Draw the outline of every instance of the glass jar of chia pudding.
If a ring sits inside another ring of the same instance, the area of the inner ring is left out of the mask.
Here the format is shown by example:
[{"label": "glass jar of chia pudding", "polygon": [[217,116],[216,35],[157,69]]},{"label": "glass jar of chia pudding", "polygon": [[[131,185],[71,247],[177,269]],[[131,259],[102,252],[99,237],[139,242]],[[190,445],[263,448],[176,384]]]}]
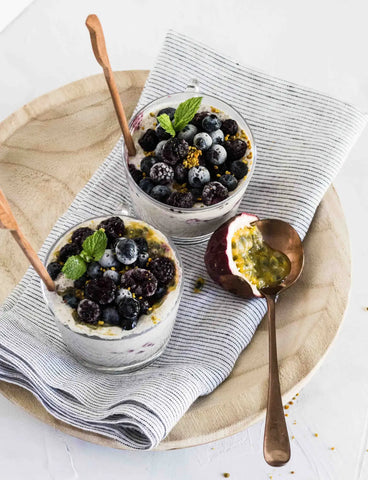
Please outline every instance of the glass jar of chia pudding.
[{"label": "glass jar of chia pudding", "polygon": [[[200,93],[195,81],[183,92],[164,96],[153,101],[138,111],[129,123],[136,150],[135,157],[128,157],[127,150],[123,147],[124,164],[134,210],[136,215],[154,226],[181,244],[197,243],[208,239],[212,232],[228,219],[235,215],[254,171],[256,159],[256,148],[252,131],[243,117],[231,106],[218,98]],[[183,102],[194,97],[202,97],[201,103],[193,120],[181,131],[177,132],[174,140],[162,128],[157,118],[163,112],[169,114],[173,122],[176,108]],[[180,151],[184,143],[184,154],[178,162],[172,161],[167,143],[176,143],[173,151]],[[168,154],[165,159],[165,147]],[[156,190],[163,198],[155,194]]]},{"label": "glass jar of chia pudding", "polygon": [[[56,285],[56,292],[49,292],[42,282],[42,289],[45,300],[55,320],[67,348],[76,359],[90,368],[113,373],[128,372],[144,367],[162,354],[170,338],[181,298],[183,286],[182,264],[175,246],[158,230],[145,222],[132,217],[119,215],[90,218],[74,226],[58,238],[45,259],[45,264]],[[101,236],[106,242],[98,245]]]}]

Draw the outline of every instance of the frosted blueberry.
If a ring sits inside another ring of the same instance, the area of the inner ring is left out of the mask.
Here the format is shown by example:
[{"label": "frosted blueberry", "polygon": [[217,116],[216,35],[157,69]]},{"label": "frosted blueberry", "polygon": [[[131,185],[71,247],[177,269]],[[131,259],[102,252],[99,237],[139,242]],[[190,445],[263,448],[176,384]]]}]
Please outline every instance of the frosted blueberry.
[{"label": "frosted blueberry", "polygon": [[206,153],[206,160],[207,160],[213,165],[221,165],[225,162],[227,157],[227,153],[224,147],[220,145],[216,144],[211,147]]},{"label": "frosted blueberry", "polygon": [[202,166],[195,166],[197,167],[193,167],[189,170],[188,177],[189,184],[193,187],[200,187],[210,182],[210,173],[206,167]]},{"label": "frosted blueberry", "polygon": [[104,268],[119,267],[119,262],[115,255],[114,251],[111,249],[106,249],[103,255],[99,261],[99,264]]},{"label": "frosted blueberry", "polygon": [[201,150],[206,150],[210,148],[212,144],[212,140],[211,136],[207,133],[203,132],[200,132],[195,135],[193,139],[194,146]]},{"label": "frosted blueberry", "polygon": [[194,136],[196,135],[198,131],[197,127],[191,124],[187,124],[178,134],[178,138],[183,139],[189,143],[192,143]]},{"label": "frosted blueberry", "polygon": [[115,284],[119,284],[120,280],[120,275],[118,271],[114,270],[106,270],[103,274],[104,278],[105,277],[111,278],[114,282]]},{"label": "frosted blueberry", "polygon": [[156,147],[155,151],[155,155],[158,159],[163,160],[162,153],[163,148],[167,142],[167,140],[161,140]]},{"label": "frosted blueberry", "polygon": [[210,137],[211,136],[213,143],[214,144],[220,144],[224,142],[224,134],[222,130],[219,129],[209,133]]},{"label": "frosted blueberry", "polygon": [[116,297],[115,302],[118,303],[124,298],[131,298],[132,296],[132,292],[131,294],[130,290],[123,288],[122,288],[118,290]]}]

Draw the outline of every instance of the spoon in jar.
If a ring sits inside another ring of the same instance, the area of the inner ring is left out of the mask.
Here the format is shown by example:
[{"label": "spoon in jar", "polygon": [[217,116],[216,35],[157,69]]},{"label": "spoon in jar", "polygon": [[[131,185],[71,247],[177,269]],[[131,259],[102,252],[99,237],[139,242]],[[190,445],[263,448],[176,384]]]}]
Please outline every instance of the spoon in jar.
[{"label": "spoon in jar", "polygon": [[274,250],[281,252],[287,256],[290,262],[290,272],[278,285],[260,289],[261,294],[266,298],[268,309],[269,355],[269,381],[263,452],[266,462],[272,466],[282,466],[290,460],[290,446],[281,396],[278,367],[276,337],[275,314],[275,302],[278,295],[297,281],[302,271],[304,263],[304,256],[302,243],[298,234],[293,227],[287,223],[277,219],[266,219],[254,222],[261,233],[264,242]]}]

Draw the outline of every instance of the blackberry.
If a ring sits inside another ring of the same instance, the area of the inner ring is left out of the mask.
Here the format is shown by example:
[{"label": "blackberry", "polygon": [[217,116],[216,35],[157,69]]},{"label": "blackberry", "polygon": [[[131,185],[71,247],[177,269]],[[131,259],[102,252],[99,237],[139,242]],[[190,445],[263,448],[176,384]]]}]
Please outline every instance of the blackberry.
[{"label": "blackberry", "polygon": [[187,157],[189,150],[189,146],[187,142],[183,139],[175,138],[171,138],[173,139],[168,140],[164,146],[162,150],[161,155],[165,163],[170,165],[174,165],[180,161],[185,159]]},{"label": "blackberry", "polygon": [[170,283],[173,279],[175,275],[175,265],[172,259],[165,257],[157,257],[151,262],[149,267],[154,276],[155,276],[160,284],[166,285]]},{"label": "blackberry", "polygon": [[216,181],[215,182],[211,182],[206,185],[203,189],[202,195],[202,199],[203,203],[207,206],[215,204],[220,202],[228,197],[228,192],[227,188],[220,183]]},{"label": "blackberry", "polygon": [[173,120],[174,118],[175,113],[176,109],[172,107],[167,107],[162,109],[157,113],[156,117],[158,117],[163,114],[167,114],[170,118],[170,120]]},{"label": "blackberry", "polygon": [[196,114],[190,123],[197,127],[197,129],[201,129],[202,127],[202,120],[211,113],[205,111],[204,112],[200,112]]},{"label": "blackberry", "polygon": [[184,193],[180,192],[172,192],[168,199],[167,200],[167,204],[175,207],[182,208],[189,208],[193,207],[194,203],[193,195],[189,192]]},{"label": "blackberry", "polygon": [[152,296],[155,292],[157,288],[157,280],[153,273],[145,269],[136,268],[129,270],[124,274],[123,273],[121,280],[121,284],[123,288],[130,288],[130,291],[138,296],[148,297]]},{"label": "blackberry", "polygon": [[169,187],[165,185],[157,185],[150,191],[150,196],[155,199],[164,203],[165,203],[167,199],[171,193],[171,191]]},{"label": "blackberry", "polygon": [[86,323],[93,324],[97,324],[98,319],[100,315],[100,308],[98,304],[93,301],[87,299],[83,299],[79,304],[77,310],[78,315],[80,319]]},{"label": "blackberry", "polygon": [[238,184],[238,182],[236,178],[232,175],[228,174],[224,174],[219,178],[219,182],[230,191],[231,191],[235,190]]},{"label": "blackberry", "polygon": [[160,141],[164,140],[168,140],[168,139],[172,138],[171,134],[170,134],[165,130],[160,126],[162,125],[158,125],[156,128],[156,132],[157,136]]},{"label": "blackberry", "polygon": [[74,231],[72,235],[72,242],[78,244],[76,245],[82,246],[83,243],[85,239],[94,233],[94,232],[91,228],[87,227],[81,227]]},{"label": "blackberry", "polygon": [[138,141],[139,145],[141,146],[144,151],[149,152],[154,150],[159,141],[159,139],[156,132],[152,129],[148,129],[142,136]]},{"label": "blackberry", "polygon": [[152,156],[148,156],[150,157],[145,157],[141,160],[140,164],[140,168],[142,172],[149,176],[150,172],[152,166],[159,161],[156,157]]},{"label": "blackberry", "polygon": [[220,119],[215,114],[211,114],[206,116],[205,116],[202,121],[202,129],[208,133],[213,132],[216,130],[220,129],[222,123]]},{"label": "blackberry", "polygon": [[152,167],[150,171],[150,177],[155,183],[159,184],[164,185],[172,183],[172,182],[174,178],[174,171],[172,167],[163,162],[159,162],[152,166]]},{"label": "blackberry", "polygon": [[124,265],[131,265],[137,260],[138,252],[138,247],[133,239],[121,238],[117,243],[115,247],[116,256],[119,261]]},{"label": "blackberry", "polygon": [[109,306],[102,310],[102,314],[101,316],[103,321],[108,324],[116,326],[120,326],[120,317],[118,311],[115,307]]},{"label": "blackberry", "polygon": [[47,265],[47,270],[52,280],[55,280],[61,271],[62,269],[62,265],[57,262],[51,262],[51,263]]},{"label": "blackberry", "polygon": [[137,246],[139,254],[140,253],[148,252],[148,247],[147,240],[143,237],[136,237],[138,238],[134,238],[134,240]]},{"label": "blackberry", "polygon": [[99,262],[93,262],[88,265],[86,274],[89,278],[94,279],[98,278],[103,276],[103,271],[101,266]]},{"label": "blackberry", "polygon": [[232,136],[237,134],[238,129],[238,125],[236,121],[231,119],[227,119],[223,121],[221,128],[224,133],[225,136],[228,135]]},{"label": "blackberry", "polygon": [[243,178],[248,172],[248,165],[243,162],[244,161],[238,160],[233,162],[232,163],[230,169],[232,174],[236,177],[235,178],[239,180]]},{"label": "blackberry", "polygon": [[103,305],[110,303],[115,299],[115,295],[116,287],[114,282],[111,278],[103,277],[93,279],[88,283],[86,284],[85,291],[85,297],[95,302]]},{"label": "blackberry", "polygon": [[224,146],[227,152],[229,160],[237,160],[242,158],[245,154],[247,149],[247,145],[245,141],[238,139],[234,139],[236,140],[229,140],[224,143]]},{"label": "blackberry", "polygon": [[202,187],[207,183],[210,181],[210,174],[207,168],[203,166],[199,166],[197,167],[193,167],[189,170],[188,175],[188,179],[190,186],[197,188]]},{"label": "blackberry", "polygon": [[142,172],[135,167],[135,165],[131,164],[129,164],[128,169],[129,167],[129,171],[134,181],[138,184],[142,180],[143,176]]},{"label": "blackberry", "polygon": [[188,179],[188,169],[184,167],[185,166],[181,163],[178,163],[174,168],[174,179],[180,184],[187,183]]},{"label": "blackberry", "polygon": [[63,246],[60,250],[58,260],[64,263],[66,262],[66,261],[70,256],[77,255],[81,252],[82,249],[83,248],[75,243],[67,243],[67,244]]},{"label": "blackberry", "polygon": [[81,276],[81,277],[74,281],[74,288],[79,289],[83,289],[85,284],[87,280],[88,279],[87,274],[85,274]]},{"label": "blackberry", "polygon": [[109,241],[113,243],[116,239],[123,236],[125,232],[125,228],[123,220],[119,217],[111,217],[103,221],[98,225],[97,229],[101,229],[100,228],[104,229]]},{"label": "blackberry", "polygon": [[72,309],[76,309],[78,307],[79,301],[75,296],[73,293],[67,293],[62,297],[64,302],[65,303],[71,307]]},{"label": "blackberry", "polygon": [[150,178],[146,177],[145,177],[139,182],[139,186],[145,193],[150,194],[150,193],[152,189],[155,185],[153,181]]}]

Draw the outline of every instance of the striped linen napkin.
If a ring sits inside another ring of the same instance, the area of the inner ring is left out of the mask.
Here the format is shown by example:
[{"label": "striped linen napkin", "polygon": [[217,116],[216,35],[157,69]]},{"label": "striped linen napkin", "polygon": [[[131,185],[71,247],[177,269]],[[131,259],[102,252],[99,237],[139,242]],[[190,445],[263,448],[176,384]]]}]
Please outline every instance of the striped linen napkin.
[{"label": "striped linen napkin", "polygon": [[[149,449],[157,446],[196,399],[211,392],[229,375],[238,356],[249,343],[266,310],[263,299],[244,301],[223,291],[207,277],[203,263],[204,245],[179,247],[186,275],[184,293],[172,338],[162,357],[146,368],[130,374],[110,375],[94,372],[77,363],[66,350],[53,319],[43,301],[38,277],[31,268],[3,305],[0,324],[0,379],[17,384],[31,391],[52,415],[74,426],[111,437],[134,449]],[[140,106],[162,95],[183,90],[193,76],[198,79],[203,92],[223,99],[236,108],[250,123],[258,148],[258,160],[254,175],[241,205],[241,210],[254,213],[261,217],[275,217],[290,222],[304,238],[318,205],[355,141],[365,126],[367,118],[351,106],[328,96],[244,67],[208,48],[174,32],[169,32],[155,66],[148,79],[140,100]],[[113,212],[121,201],[130,202],[123,171],[120,140],[106,160],[76,198],[64,216],[59,219],[41,249],[41,258],[64,230],[93,215]],[[200,276],[207,278],[204,289],[199,295],[193,293],[193,281]]]}]

